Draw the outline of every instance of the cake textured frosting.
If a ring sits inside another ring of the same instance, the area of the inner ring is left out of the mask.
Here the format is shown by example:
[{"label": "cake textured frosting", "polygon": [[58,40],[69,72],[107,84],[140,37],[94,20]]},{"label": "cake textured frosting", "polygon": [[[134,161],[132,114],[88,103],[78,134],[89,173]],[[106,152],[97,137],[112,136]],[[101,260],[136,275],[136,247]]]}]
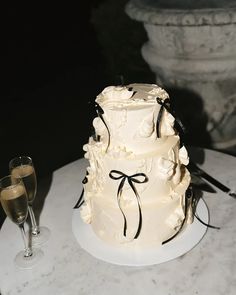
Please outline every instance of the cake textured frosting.
[{"label": "cake textured frosting", "polygon": [[87,169],[87,174],[83,182],[84,190],[84,200],[80,210],[81,216],[84,222],[91,224],[93,230],[98,237],[108,243],[117,246],[121,245],[143,247],[157,246],[171,239],[191,221],[191,208],[187,206],[186,192],[190,183],[190,175],[186,167],[188,163],[188,154],[186,148],[182,145],[178,132],[175,127],[176,121],[169,108],[170,104],[169,96],[166,91],[154,84],[132,84],[125,86],[108,86],[96,98],[95,105],[98,115],[93,121],[95,134],[89,138],[89,142],[84,146],[85,157],[89,162]]}]

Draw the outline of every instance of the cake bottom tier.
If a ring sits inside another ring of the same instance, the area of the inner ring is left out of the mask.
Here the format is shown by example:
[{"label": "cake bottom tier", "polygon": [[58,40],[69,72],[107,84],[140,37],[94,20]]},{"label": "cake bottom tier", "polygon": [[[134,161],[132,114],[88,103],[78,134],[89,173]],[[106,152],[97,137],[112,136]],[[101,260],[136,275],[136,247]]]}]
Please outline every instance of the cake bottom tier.
[{"label": "cake bottom tier", "polygon": [[[178,196],[178,198],[172,199],[167,202],[158,201],[154,204],[141,204],[140,211],[137,203],[122,209],[112,203],[108,203],[106,197],[97,195],[97,196],[92,198],[91,202],[92,216],[91,225],[96,235],[105,242],[115,246],[126,244],[127,246],[144,248],[148,247],[159,246],[172,237],[178,232],[186,219],[185,216],[186,212],[185,207],[185,196]],[[141,228],[136,238],[138,228]],[[126,222],[126,232],[125,229],[125,220]],[[141,217],[139,213],[141,210]]]}]

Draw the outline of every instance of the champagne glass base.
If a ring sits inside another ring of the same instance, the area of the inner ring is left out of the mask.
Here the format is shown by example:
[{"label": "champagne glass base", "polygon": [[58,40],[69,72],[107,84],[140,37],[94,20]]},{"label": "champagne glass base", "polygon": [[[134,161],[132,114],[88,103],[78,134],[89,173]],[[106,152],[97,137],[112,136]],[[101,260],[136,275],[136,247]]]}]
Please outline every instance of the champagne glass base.
[{"label": "champagne glass base", "polygon": [[42,250],[38,249],[33,249],[33,253],[31,256],[27,257],[24,256],[25,251],[20,251],[16,256],[14,260],[16,266],[22,269],[31,269],[38,264],[38,263],[42,258],[44,255]]},{"label": "champagne glass base", "polygon": [[32,245],[33,247],[36,246],[40,246],[47,242],[48,241],[51,234],[51,232],[48,228],[44,226],[40,226],[39,229],[40,232],[36,235],[32,234],[31,232],[29,233],[31,238]]}]

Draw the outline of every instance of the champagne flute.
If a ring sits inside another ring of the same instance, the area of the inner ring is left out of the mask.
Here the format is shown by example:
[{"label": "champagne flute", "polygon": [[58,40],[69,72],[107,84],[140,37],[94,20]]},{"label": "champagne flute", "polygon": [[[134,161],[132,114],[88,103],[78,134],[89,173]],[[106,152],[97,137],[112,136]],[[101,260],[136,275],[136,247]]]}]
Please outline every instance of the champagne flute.
[{"label": "champagne flute", "polygon": [[28,212],[27,197],[27,193],[24,184],[20,178],[15,178],[11,175],[7,175],[9,176],[3,177],[0,181],[0,200],[3,208],[6,214],[14,223],[18,225],[21,231],[22,236],[24,244],[24,251],[20,251],[16,256],[14,260],[17,266],[23,269],[29,269],[33,267],[43,256],[43,252],[41,250],[37,249],[32,250],[32,248],[29,244],[25,234],[24,223],[27,217]]},{"label": "champagne flute", "polygon": [[35,216],[33,209],[33,202],[35,198],[37,190],[37,182],[36,175],[32,159],[27,156],[20,156],[12,159],[9,163],[9,168],[11,173],[14,177],[22,179],[26,189],[28,198],[28,209],[31,221],[32,226],[31,230],[32,244],[35,245],[41,245],[48,241],[50,235],[50,231],[47,227],[43,226],[39,226],[36,221]]}]

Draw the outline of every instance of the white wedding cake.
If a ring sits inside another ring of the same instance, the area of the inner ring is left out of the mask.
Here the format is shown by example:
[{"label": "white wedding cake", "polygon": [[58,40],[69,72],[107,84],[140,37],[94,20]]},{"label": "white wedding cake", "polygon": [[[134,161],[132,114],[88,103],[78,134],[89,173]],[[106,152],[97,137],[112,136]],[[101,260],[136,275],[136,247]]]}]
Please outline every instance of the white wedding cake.
[{"label": "white wedding cake", "polygon": [[166,91],[154,84],[131,84],[126,86],[110,86],[106,88],[97,96],[95,105],[98,115],[93,122],[95,135],[89,138],[89,142],[84,147],[85,157],[89,162],[86,176],[83,182],[84,192],[84,200],[80,210],[83,221],[91,225],[93,230],[98,237],[107,243],[118,246],[156,247],[172,239],[192,221],[191,206],[187,206],[186,192],[190,183],[190,174],[186,168],[189,159],[187,151],[180,141],[179,135],[174,126],[176,120],[170,112],[169,97]]}]

